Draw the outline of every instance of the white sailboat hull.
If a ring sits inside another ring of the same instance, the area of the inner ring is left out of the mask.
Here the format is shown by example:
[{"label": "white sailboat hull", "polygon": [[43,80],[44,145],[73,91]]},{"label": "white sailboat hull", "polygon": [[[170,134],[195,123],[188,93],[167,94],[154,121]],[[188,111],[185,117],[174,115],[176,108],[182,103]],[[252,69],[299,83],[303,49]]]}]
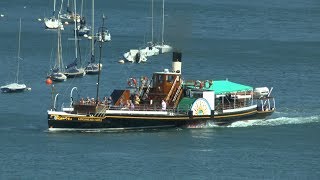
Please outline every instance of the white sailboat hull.
[{"label": "white sailboat hull", "polygon": [[16,92],[21,92],[27,89],[26,85],[24,84],[13,83],[3,86],[0,87],[1,91],[5,93]]},{"label": "white sailboat hull", "polygon": [[145,48],[140,50],[140,53],[145,56],[147,57],[157,55],[159,55],[159,49],[158,49],[153,46],[149,46]]},{"label": "white sailboat hull", "polygon": [[159,53],[161,53],[161,54],[170,52],[174,49],[169,45],[164,44],[162,45],[156,45],[155,48],[159,49]]},{"label": "white sailboat hull", "polygon": [[67,76],[60,72],[56,72],[58,73],[53,73],[48,76],[52,81],[58,82],[62,82],[67,80]]},{"label": "white sailboat hull", "polygon": [[100,72],[98,71],[102,69],[102,65],[101,62],[99,66],[99,63],[91,63],[89,64],[85,67],[85,70],[86,74],[97,74]]},{"label": "white sailboat hull", "polygon": [[84,69],[85,68],[73,68],[68,71],[63,74],[68,78],[81,77],[82,77],[86,75],[86,73]]},{"label": "white sailboat hull", "polygon": [[44,18],[44,21],[46,28],[50,29],[54,29],[61,28],[59,29],[63,30],[63,25],[60,20],[52,17],[50,18]]}]

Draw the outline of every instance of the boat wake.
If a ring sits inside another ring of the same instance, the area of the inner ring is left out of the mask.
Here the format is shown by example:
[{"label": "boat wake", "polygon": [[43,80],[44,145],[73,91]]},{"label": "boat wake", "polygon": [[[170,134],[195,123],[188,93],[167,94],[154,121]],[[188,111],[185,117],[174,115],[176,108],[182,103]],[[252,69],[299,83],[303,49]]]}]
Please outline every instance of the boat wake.
[{"label": "boat wake", "polygon": [[271,119],[263,120],[252,120],[242,121],[238,121],[226,126],[219,126],[214,123],[215,122],[210,121],[205,123],[201,123],[196,125],[189,126],[186,128],[239,128],[243,127],[262,126],[277,126],[284,125],[301,124],[312,123],[316,123],[320,122],[320,115],[313,115],[315,116],[303,117],[279,117]]}]

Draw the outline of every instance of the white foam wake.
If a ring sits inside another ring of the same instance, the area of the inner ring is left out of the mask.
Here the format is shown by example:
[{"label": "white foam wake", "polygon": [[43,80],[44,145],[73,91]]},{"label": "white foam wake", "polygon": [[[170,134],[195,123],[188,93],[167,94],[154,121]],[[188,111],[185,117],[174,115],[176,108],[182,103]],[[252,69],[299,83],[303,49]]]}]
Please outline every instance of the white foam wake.
[{"label": "white foam wake", "polygon": [[294,124],[298,124],[313,123],[320,122],[320,115],[314,115],[316,116],[302,117],[280,117],[271,119],[263,120],[254,120],[238,121],[231,124],[227,126],[220,126],[216,125],[213,121],[209,121],[205,123],[202,123],[190,125],[186,128],[211,128],[224,127],[233,128],[242,127],[261,126],[276,126]]},{"label": "white foam wake", "polygon": [[235,122],[228,126],[226,127],[241,127],[260,126],[276,126],[283,125],[296,124],[300,124],[311,123],[320,122],[320,116],[312,116],[308,117],[280,117],[272,119],[262,120],[255,120],[241,121]]}]

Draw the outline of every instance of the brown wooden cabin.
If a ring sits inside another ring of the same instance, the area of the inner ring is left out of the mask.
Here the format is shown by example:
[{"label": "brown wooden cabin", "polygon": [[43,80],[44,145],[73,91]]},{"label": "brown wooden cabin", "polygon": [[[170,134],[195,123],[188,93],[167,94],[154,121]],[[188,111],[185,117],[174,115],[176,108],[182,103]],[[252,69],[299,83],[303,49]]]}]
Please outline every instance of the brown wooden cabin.
[{"label": "brown wooden cabin", "polygon": [[[125,106],[128,100],[134,102],[136,97],[134,96],[139,96],[139,104],[135,103],[135,109],[142,109],[142,107],[151,107],[161,106],[161,101],[165,100],[168,108],[175,108],[178,104],[181,97],[183,93],[182,85],[181,68],[181,60],[182,54],[178,52],[174,52],[172,60],[172,72],[166,69],[162,72],[157,72],[153,73],[152,79],[142,78],[139,84],[136,79],[131,78],[128,82],[129,88],[124,90],[114,90],[111,95],[113,102],[113,108],[119,108],[121,104],[121,100]],[[103,105],[97,107],[95,104],[89,105],[79,104],[75,104],[74,107],[76,112],[80,113],[79,112],[88,114],[96,112],[101,109]]]},{"label": "brown wooden cabin", "polygon": [[162,100],[166,101],[168,107],[176,107],[183,93],[182,87],[181,66],[181,62],[182,54],[179,52],[174,52],[172,60],[172,72],[166,69],[162,72],[157,72],[153,73],[152,79],[142,78],[139,86],[136,79],[134,79],[133,83],[128,82],[128,84],[133,85],[129,90],[123,91],[122,95],[119,95],[119,90],[116,90],[112,93],[112,97],[115,101],[115,106],[120,105],[120,99],[121,97],[125,103],[128,99],[129,100],[135,101],[134,96],[138,95],[140,100],[139,105],[151,105],[151,101],[153,105],[160,105]]}]

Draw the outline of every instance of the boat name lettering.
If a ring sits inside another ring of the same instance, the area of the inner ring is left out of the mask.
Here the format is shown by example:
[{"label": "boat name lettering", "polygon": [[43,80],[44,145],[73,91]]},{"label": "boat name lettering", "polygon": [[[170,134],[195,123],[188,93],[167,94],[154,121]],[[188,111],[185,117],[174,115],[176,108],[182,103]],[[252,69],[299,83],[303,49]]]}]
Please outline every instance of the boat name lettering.
[{"label": "boat name lettering", "polygon": [[58,115],[59,116],[55,116],[55,120],[72,120],[72,118],[70,117],[65,117]]},{"label": "boat name lettering", "polygon": [[101,122],[102,120],[103,119],[93,118],[83,117],[79,117],[78,120],[81,121],[97,121]]}]

